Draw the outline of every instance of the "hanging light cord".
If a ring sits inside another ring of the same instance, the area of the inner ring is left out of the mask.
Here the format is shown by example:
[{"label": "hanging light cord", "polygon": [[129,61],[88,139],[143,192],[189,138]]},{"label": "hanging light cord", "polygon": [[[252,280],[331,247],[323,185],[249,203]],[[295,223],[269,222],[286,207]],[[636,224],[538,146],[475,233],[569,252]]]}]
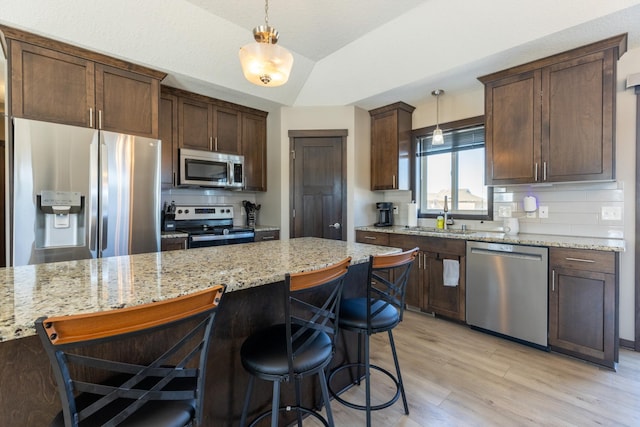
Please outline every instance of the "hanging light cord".
[{"label": "hanging light cord", "polygon": [[440,94],[439,93],[436,95],[437,109],[437,121],[436,128],[439,128],[439,98]]},{"label": "hanging light cord", "polygon": [[265,0],[265,24],[268,28],[269,25],[268,14],[268,0]]}]

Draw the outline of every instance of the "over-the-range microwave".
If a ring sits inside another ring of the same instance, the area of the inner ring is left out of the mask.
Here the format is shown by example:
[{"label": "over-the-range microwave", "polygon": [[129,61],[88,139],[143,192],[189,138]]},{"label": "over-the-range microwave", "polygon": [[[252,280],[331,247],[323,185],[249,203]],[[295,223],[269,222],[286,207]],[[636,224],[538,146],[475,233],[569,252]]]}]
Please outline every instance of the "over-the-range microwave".
[{"label": "over-the-range microwave", "polygon": [[244,186],[244,156],[205,151],[188,149],[179,149],[179,185],[223,188],[241,190]]}]

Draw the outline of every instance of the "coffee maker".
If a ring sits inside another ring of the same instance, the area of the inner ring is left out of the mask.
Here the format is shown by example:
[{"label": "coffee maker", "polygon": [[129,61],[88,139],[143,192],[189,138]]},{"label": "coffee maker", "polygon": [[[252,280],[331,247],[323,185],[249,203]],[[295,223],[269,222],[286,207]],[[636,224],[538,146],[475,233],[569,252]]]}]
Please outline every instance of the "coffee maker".
[{"label": "coffee maker", "polygon": [[376,202],[376,208],[378,212],[378,221],[373,226],[380,227],[393,226],[393,203],[389,202]]}]

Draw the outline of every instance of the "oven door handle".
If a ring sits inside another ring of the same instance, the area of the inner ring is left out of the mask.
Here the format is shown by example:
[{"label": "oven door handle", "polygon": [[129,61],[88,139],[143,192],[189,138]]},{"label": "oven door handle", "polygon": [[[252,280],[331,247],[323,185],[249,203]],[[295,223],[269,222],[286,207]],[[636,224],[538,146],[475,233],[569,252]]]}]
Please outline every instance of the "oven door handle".
[{"label": "oven door handle", "polygon": [[255,232],[242,232],[240,233],[232,233],[225,235],[199,235],[191,236],[191,240],[194,242],[216,241],[219,240],[230,240],[242,238],[251,238],[255,237]]}]

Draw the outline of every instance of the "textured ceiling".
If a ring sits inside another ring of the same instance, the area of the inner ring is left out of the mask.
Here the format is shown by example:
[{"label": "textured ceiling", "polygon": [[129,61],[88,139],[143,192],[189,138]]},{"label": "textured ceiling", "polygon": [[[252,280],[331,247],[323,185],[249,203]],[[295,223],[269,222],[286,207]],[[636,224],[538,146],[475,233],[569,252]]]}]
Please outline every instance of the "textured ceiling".
[{"label": "textured ceiling", "polygon": [[[427,2],[423,0],[324,0],[319,1],[299,0],[270,0],[268,6],[269,24],[280,32],[280,44],[313,61],[320,60],[369,32],[407,12],[418,5]],[[254,27],[265,23],[265,0],[186,0],[209,12],[248,30],[248,36]]]},{"label": "textured ceiling", "polygon": [[280,32],[280,44],[293,52],[295,64],[289,82],[282,87],[268,88],[252,85],[243,78],[238,59],[238,48],[252,41],[252,28],[264,23],[264,0],[110,0],[106,2],[79,0],[0,0],[1,23],[168,72],[165,84],[267,110],[282,106],[331,106],[354,105],[369,109],[401,100],[415,105],[431,97],[430,92],[436,88],[445,89],[448,94],[480,89],[479,76],[626,32],[629,34],[629,48],[640,47],[640,0],[538,0],[534,1],[494,0],[486,2],[469,0],[269,0],[269,23]]}]

